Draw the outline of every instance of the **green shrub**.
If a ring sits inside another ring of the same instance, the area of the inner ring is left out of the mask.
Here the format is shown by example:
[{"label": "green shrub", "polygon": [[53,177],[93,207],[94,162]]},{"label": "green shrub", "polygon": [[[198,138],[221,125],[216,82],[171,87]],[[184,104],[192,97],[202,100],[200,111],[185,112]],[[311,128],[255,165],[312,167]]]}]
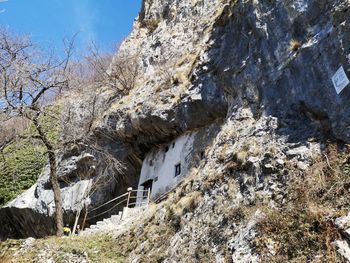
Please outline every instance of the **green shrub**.
[{"label": "green shrub", "polygon": [[[46,150],[45,148],[39,140],[34,138],[37,134],[34,126],[31,125],[23,134],[23,139],[18,140],[5,148],[0,156],[0,207],[13,199],[18,195],[32,186],[36,181],[47,161]],[[55,144],[58,142],[60,134],[60,129],[59,120],[55,117],[59,116],[59,111],[58,107],[51,107],[46,109],[46,114],[43,115],[40,120],[42,125],[48,136],[49,140]]]},{"label": "green shrub", "polygon": [[14,198],[23,191],[31,187],[35,182],[42,169],[46,161],[45,150],[44,146],[34,145],[28,140],[22,140],[13,144],[6,148],[0,161],[0,207]]}]

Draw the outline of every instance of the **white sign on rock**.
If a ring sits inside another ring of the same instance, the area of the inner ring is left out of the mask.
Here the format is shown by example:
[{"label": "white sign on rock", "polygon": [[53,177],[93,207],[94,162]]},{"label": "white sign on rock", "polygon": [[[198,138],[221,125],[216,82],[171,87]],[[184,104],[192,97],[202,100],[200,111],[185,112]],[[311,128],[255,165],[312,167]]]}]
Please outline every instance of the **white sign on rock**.
[{"label": "white sign on rock", "polygon": [[339,94],[340,94],[343,89],[350,83],[348,78],[342,66],[341,66],[333,76],[332,79],[333,84],[338,95]]}]

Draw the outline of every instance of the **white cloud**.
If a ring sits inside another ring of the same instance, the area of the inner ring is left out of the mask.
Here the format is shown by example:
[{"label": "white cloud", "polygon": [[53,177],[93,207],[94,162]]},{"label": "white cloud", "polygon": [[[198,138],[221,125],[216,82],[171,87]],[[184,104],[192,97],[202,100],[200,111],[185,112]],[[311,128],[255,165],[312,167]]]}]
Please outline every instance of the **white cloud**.
[{"label": "white cloud", "polygon": [[96,24],[98,19],[96,15],[96,11],[91,5],[89,1],[90,0],[75,0],[77,1],[73,1],[74,5],[74,12],[76,16],[76,22],[79,28],[79,32],[81,36],[83,36],[85,42],[96,39],[97,35],[95,24]]},{"label": "white cloud", "polygon": [[[7,10],[5,9],[0,9],[0,14],[5,12]],[[0,3],[6,2],[9,0],[0,0]]]}]

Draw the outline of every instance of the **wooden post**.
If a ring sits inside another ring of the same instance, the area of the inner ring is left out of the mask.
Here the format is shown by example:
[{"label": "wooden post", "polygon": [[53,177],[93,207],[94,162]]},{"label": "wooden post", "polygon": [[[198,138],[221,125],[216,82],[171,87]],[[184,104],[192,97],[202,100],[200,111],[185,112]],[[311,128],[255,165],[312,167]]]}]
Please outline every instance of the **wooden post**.
[{"label": "wooden post", "polygon": [[81,229],[81,231],[84,230],[86,221],[87,220],[88,210],[88,206],[89,205],[85,204],[84,203],[85,213]]},{"label": "wooden post", "polygon": [[77,212],[75,221],[72,232],[72,235],[75,235],[76,227],[77,227],[80,216],[80,215],[82,208]]},{"label": "wooden post", "polygon": [[123,210],[121,219],[122,217],[122,219],[126,218],[127,214],[128,210],[127,212],[129,206],[131,194],[132,193],[132,189],[130,186],[127,190],[128,192],[127,203],[125,208]]},{"label": "wooden post", "polygon": [[149,205],[150,201],[150,196],[151,192],[149,191],[152,189],[148,189],[148,193],[147,202],[147,207]]},{"label": "wooden post", "polygon": [[127,203],[126,207],[128,208],[129,207],[130,199],[132,191],[132,188],[131,187],[127,189],[128,193]]},{"label": "wooden post", "polygon": [[84,229],[88,214],[88,208],[87,199],[89,198],[89,194],[91,190],[92,182],[92,180],[90,180],[84,191],[84,196],[85,196],[84,200],[82,204],[83,204],[83,206],[80,212],[84,209],[85,210],[85,214],[83,220],[80,230],[80,231],[84,230]]}]

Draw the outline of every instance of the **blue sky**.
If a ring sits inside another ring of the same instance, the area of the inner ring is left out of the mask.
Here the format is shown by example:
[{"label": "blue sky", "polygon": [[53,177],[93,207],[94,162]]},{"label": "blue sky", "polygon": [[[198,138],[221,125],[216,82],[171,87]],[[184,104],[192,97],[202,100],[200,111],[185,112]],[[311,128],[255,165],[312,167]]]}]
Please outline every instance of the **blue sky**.
[{"label": "blue sky", "polygon": [[63,38],[72,36],[74,33],[79,32],[77,42],[78,48],[83,48],[91,39],[104,49],[108,49],[112,47],[113,43],[118,43],[130,33],[134,19],[140,10],[141,0],[10,0],[3,2],[5,0],[0,0],[0,25],[5,26],[9,26],[11,30],[20,33],[29,34],[33,37],[35,41],[42,45],[47,45],[61,47],[60,43]]}]

